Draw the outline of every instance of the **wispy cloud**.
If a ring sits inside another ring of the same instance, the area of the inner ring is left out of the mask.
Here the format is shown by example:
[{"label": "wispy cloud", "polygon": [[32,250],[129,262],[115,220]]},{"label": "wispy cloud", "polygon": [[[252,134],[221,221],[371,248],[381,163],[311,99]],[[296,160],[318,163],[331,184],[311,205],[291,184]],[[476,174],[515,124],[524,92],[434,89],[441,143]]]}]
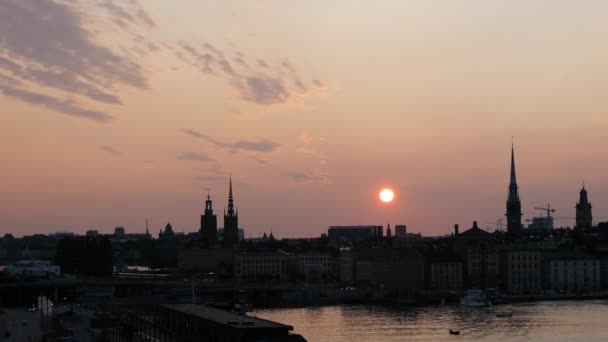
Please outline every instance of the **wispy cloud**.
[{"label": "wispy cloud", "polygon": [[[29,103],[34,103],[70,115],[87,118],[97,121],[107,121],[111,116],[106,113],[82,109],[75,104],[75,100],[58,100],[57,92],[63,93],[67,97],[78,95],[98,103],[113,104],[122,104],[116,85],[126,85],[137,88],[146,88],[148,84],[141,65],[126,54],[99,42],[94,34],[84,26],[90,19],[82,9],[86,7],[83,2],[73,1],[64,2],[31,0],[0,0],[0,75],[24,82],[21,88],[2,88],[3,95],[18,98]],[[104,9],[116,20],[126,25],[141,25],[152,27],[156,24],[142,7],[134,0],[126,1],[101,0],[88,2]],[[29,90],[31,85],[36,86],[36,91]]]},{"label": "wispy cloud", "polygon": [[113,147],[108,145],[105,145],[101,147],[104,151],[109,153],[110,154],[115,156],[119,156],[123,154],[117,150]]},{"label": "wispy cloud", "polygon": [[269,162],[269,160],[253,156],[254,157],[250,157],[259,164],[268,164]]},{"label": "wispy cloud", "polygon": [[218,148],[228,149],[234,152],[243,151],[247,151],[263,153],[268,153],[275,152],[281,145],[273,141],[267,139],[247,140],[238,140],[232,143],[228,143],[220,141],[212,137],[191,129],[182,129],[182,132],[193,137],[205,140]]},{"label": "wispy cloud", "polygon": [[44,107],[53,111],[60,112],[67,115],[89,119],[100,122],[109,122],[113,117],[101,111],[90,110],[82,108],[72,101],[68,100],[63,100],[50,96],[7,85],[4,86],[0,86],[0,92],[5,96],[16,98],[31,104]]},{"label": "wispy cloud", "polygon": [[186,151],[188,152],[183,152],[176,158],[179,160],[191,161],[202,162],[209,162],[214,161],[214,160],[205,154],[196,152]]},{"label": "wispy cloud", "polygon": [[294,182],[303,183],[324,183],[326,184],[330,182],[326,173],[320,169],[315,168],[309,171],[292,171],[287,174],[288,178]]},{"label": "wispy cloud", "polygon": [[137,25],[142,24],[152,28],[156,27],[156,23],[151,17],[139,4],[136,0],[125,1],[103,0],[98,2],[100,7],[106,10],[116,24],[123,28],[126,28],[131,25]]},{"label": "wispy cloud", "polygon": [[[260,105],[271,105],[285,103],[294,98],[311,92],[322,86],[321,80],[310,80],[310,85],[306,84],[301,74],[288,59],[284,59],[274,67],[261,58],[251,59],[241,52],[228,53],[207,42],[200,47],[184,41],[180,41],[180,49],[177,53],[178,57],[201,70],[205,74],[216,76],[226,81],[238,91],[243,100]],[[235,63],[230,63],[226,56],[232,54],[237,56],[232,58]]]}]

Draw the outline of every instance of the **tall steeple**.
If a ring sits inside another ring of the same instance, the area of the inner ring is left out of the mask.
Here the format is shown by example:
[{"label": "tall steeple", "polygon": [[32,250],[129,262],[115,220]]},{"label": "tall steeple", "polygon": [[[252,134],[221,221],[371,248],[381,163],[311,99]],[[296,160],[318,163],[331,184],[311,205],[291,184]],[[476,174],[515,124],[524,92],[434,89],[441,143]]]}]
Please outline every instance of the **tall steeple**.
[{"label": "tall steeple", "polygon": [[512,144],[511,162],[510,181],[510,186],[514,186],[517,187],[516,176],[515,162],[514,151],[514,147]]},{"label": "tall steeple", "polygon": [[229,185],[229,189],[228,208],[228,216],[233,216],[235,215],[234,204],[233,196],[232,183],[231,177],[230,175]]},{"label": "tall steeple", "polygon": [[228,210],[224,214],[224,224],[223,239],[222,243],[224,247],[231,247],[238,242],[238,215],[235,209],[234,202],[232,186],[232,180],[230,175],[229,186]]},{"label": "tall steeple", "polygon": [[511,159],[511,164],[509,190],[508,197],[506,205],[507,213],[506,212],[507,220],[507,231],[511,233],[519,232],[522,228],[521,219],[522,215],[521,208],[521,204],[518,192],[518,187],[516,177],[515,161],[514,152],[514,147],[512,144]]}]

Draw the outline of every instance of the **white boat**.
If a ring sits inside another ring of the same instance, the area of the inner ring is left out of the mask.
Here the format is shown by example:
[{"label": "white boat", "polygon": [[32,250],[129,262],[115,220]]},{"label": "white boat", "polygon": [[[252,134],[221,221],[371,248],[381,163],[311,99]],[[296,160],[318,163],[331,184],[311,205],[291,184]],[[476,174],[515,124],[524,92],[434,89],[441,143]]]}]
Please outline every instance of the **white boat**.
[{"label": "white boat", "polygon": [[471,307],[486,307],[491,306],[491,302],[484,292],[480,290],[472,290],[467,292],[465,296],[461,300],[461,305]]}]

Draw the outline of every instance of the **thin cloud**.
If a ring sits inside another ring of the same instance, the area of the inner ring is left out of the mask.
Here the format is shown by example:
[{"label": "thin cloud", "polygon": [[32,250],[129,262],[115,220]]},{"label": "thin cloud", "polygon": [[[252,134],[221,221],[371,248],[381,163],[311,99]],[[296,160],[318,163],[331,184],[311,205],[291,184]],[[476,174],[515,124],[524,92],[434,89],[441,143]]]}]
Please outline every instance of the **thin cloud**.
[{"label": "thin cloud", "polygon": [[[30,103],[34,102],[65,114],[88,118],[97,121],[107,121],[107,114],[80,108],[72,101],[57,100],[55,92],[60,91],[67,96],[80,95],[99,103],[120,104],[121,100],[114,86],[122,84],[141,89],[147,88],[148,82],[140,65],[131,58],[99,43],[91,32],[85,28],[85,6],[79,2],[64,2],[29,0],[0,0],[0,73],[25,83],[22,89],[2,89],[5,95],[14,97]],[[153,21],[135,0],[126,3],[115,1],[105,0],[94,3],[113,13],[115,18],[135,24],[148,26],[155,25]],[[29,85],[36,85],[36,93],[29,90]],[[50,90],[54,95],[46,94]]]},{"label": "thin cloud", "polygon": [[219,148],[228,149],[234,152],[243,151],[247,151],[263,153],[269,153],[277,151],[281,145],[278,143],[267,139],[249,140],[239,140],[233,143],[226,143],[192,129],[182,129],[181,131],[186,134],[193,137],[204,140]]},{"label": "thin cloud", "polygon": [[209,162],[214,161],[213,159],[209,157],[205,154],[196,152],[192,152],[188,151],[189,152],[184,152],[179,155],[178,155],[177,159],[180,160],[190,161],[203,162]]},{"label": "thin cloud", "polygon": [[254,157],[251,158],[259,164],[268,164],[269,162],[270,161],[262,158],[259,158],[254,156]]},{"label": "thin cloud", "polygon": [[272,105],[286,103],[298,96],[307,94],[319,87],[310,88],[304,80],[302,76],[289,60],[283,59],[275,68],[271,68],[267,62],[260,58],[248,60],[247,56],[241,52],[231,53],[237,56],[232,58],[233,64],[224,57],[228,54],[210,43],[204,43],[201,49],[182,40],[179,44],[181,49],[175,53],[181,59],[201,70],[204,74],[213,75],[228,82],[233,88],[237,90],[243,100],[260,105]]},{"label": "thin cloud", "polygon": [[8,86],[0,86],[0,91],[4,96],[16,98],[28,103],[44,107],[51,110],[71,116],[89,119],[99,122],[107,122],[113,119],[113,117],[103,112],[92,110],[88,110],[80,107],[70,100],[63,100],[50,96],[7,85]]},{"label": "thin cloud", "polygon": [[101,147],[104,151],[109,153],[110,154],[115,156],[119,156],[123,154],[111,146],[107,145],[105,145]]},{"label": "thin cloud", "polygon": [[300,171],[294,171],[287,174],[288,178],[294,182],[301,183],[329,183],[329,178],[328,180],[327,174],[319,169],[314,169],[306,172]]}]

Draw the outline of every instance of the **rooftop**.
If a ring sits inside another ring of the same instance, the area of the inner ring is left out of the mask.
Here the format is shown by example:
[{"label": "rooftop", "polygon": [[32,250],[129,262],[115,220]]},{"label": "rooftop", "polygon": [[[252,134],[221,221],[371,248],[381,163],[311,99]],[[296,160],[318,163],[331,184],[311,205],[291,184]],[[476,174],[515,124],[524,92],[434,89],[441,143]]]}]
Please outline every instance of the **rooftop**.
[{"label": "rooftop", "polygon": [[206,320],[215,322],[220,324],[233,326],[234,328],[247,329],[266,328],[283,329],[288,331],[293,330],[292,326],[282,324],[254,317],[232,313],[232,312],[201,305],[183,304],[176,304],[172,305],[161,305],[163,307],[183,313],[201,318]]}]

